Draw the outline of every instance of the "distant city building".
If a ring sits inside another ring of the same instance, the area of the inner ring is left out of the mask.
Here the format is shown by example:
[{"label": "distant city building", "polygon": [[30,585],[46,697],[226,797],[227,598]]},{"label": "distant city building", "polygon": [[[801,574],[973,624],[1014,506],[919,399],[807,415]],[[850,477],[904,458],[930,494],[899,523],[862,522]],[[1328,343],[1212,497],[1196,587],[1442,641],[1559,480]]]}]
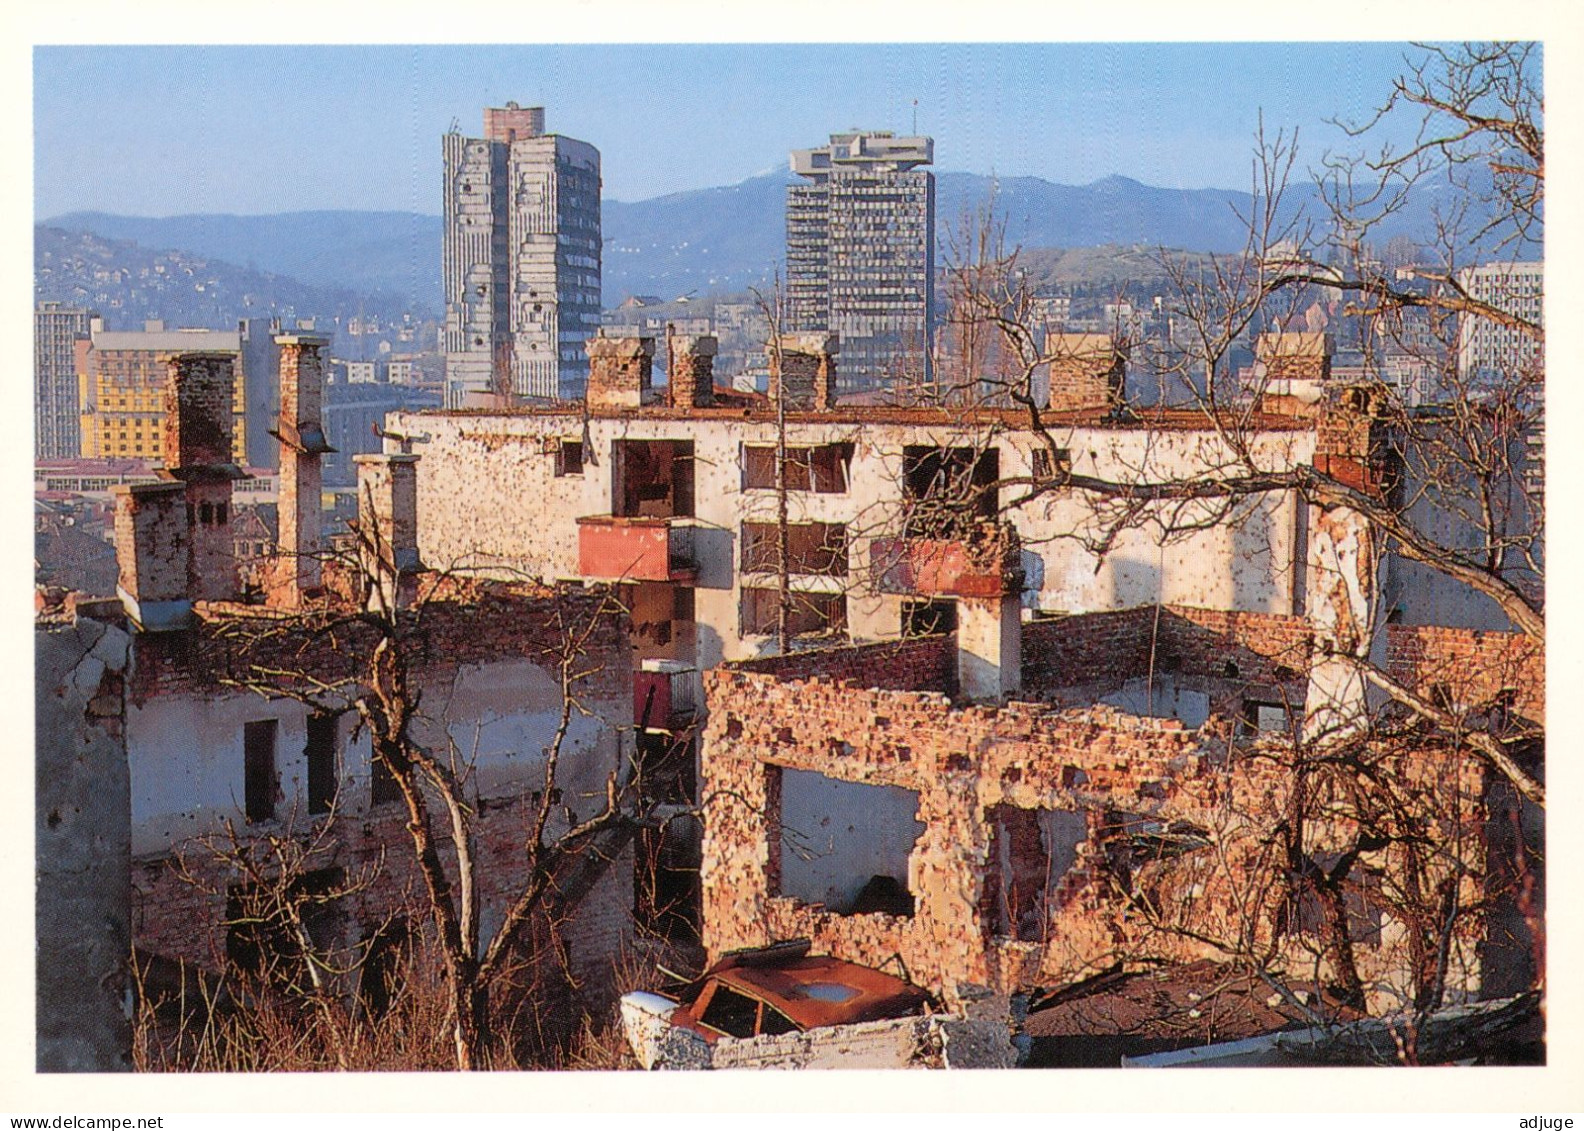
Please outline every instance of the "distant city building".
[{"label": "distant city building", "polygon": [[510,393],[539,398],[580,395],[589,371],[583,341],[595,335],[600,325],[601,287],[600,153],[588,143],[544,132],[544,109],[508,105],[484,110],[484,138],[469,138],[453,131],[442,138],[445,173],[443,267],[446,306],[442,340],[446,362],[447,406],[460,407],[471,394]]},{"label": "distant city building", "polygon": [[279,320],[241,319],[234,331],[188,328],[169,330],[158,319],[145,322],[143,331],[109,331],[94,317],[86,337],[78,341],[74,360],[77,401],[80,417],[78,454],[90,458],[163,459],[162,434],[169,358],[176,353],[203,351],[229,353],[235,356],[235,412],[238,418],[233,434],[233,458],[237,464],[269,468],[278,466],[277,443],[269,431],[278,412],[278,354],[272,336],[280,331]]},{"label": "distant city building", "polygon": [[166,330],[162,321],[147,321],[142,331],[109,331],[95,318],[88,340],[79,344],[77,374],[81,404],[81,456],[88,458],[164,459],[163,427],[169,359],[173,354],[188,352],[228,353],[235,357],[234,414],[239,418],[232,433],[233,462],[246,463],[245,420],[247,377],[240,332],[202,329]]},{"label": "distant city building", "polygon": [[[1536,335],[1479,316],[1465,315],[1459,322],[1459,374],[1465,378],[1486,375],[1512,374],[1531,364],[1540,353],[1541,345]],[[1459,281],[1470,297],[1539,326],[1544,321],[1544,262],[1492,262],[1460,273]]]},{"label": "distant city building", "polygon": [[326,487],[351,485],[356,482],[355,456],[382,451],[382,443],[377,429],[382,429],[387,412],[440,407],[440,398],[415,387],[368,381],[352,381],[332,376],[324,385],[322,416],[325,440],[333,450],[322,455],[322,480]]},{"label": "distant city building", "polygon": [[80,414],[75,363],[76,342],[89,334],[92,315],[89,310],[69,307],[57,302],[43,302],[35,310],[35,455],[40,458],[59,459],[76,457],[80,451]]},{"label": "distant city building", "polygon": [[841,338],[841,392],[857,392],[900,383],[917,384],[930,382],[934,259],[934,174],[918,168],[933,161],[933,139],[926,137],[895,137],[887,131],[832,134],[828,146],[791,152],[791,170],[806,180],[787,187],[787,321],[791,330],[835,332]]}]

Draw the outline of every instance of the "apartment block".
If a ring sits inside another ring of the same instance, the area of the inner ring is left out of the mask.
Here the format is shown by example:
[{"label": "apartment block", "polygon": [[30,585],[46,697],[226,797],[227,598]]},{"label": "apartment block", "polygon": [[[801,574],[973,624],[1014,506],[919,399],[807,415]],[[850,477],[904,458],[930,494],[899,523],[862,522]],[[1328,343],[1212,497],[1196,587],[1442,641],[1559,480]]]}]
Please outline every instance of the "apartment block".
[{"label": "apartment block", "polygon": [[76,457],[80,451],[80,415],[75,364],[76,343],[90,333],[92,313],[85,309],[68,307],[58,302],[43,302],[36,308],[34,319],[34,354],[35,458],[67,459]]},{"label": "apartment block", "polygon": [[443,268],[446,307],[442,339],[446,359],[447,405],[457,408],[480,396],[550,399],[580,394],[588,369],[582,345],[599,328],[601,295],[600,154],[588,143],[544,131],[544,109],[508,105],[484,111],[484,137],[472,138],[449,132],[441,141],[445,172]]},{"label": "apartment block", "polygon": [[832,134],[828,146],[791,152],[791,169],[805,181],[787,187],[787,329],[837,333],[844,345],[840,393],[925,385],[930,382],[934,269],[934,176],[922,167],[933,161],[933,139],[926,137],[896,137],[885,131]]},{"label": "apartment block", "polygon": [[[1509,376],[1535,366],[1543,348],[1537,334],[1478,315],[1464,315],[1459,322],[1459,374],[1465,379],[1476,379],[1482,374]],[[1459,281],[1470,297],[1537,326],[1544,325],[1544,261],[1490,263],[1461,272]]]},{"label": "apartment block", "polygon": [[231,355],[235,361],[233,463],[270,469],[277,466],[277,449],[270,430],[274,423],[278,396],[278,360],[273,340],[280,323],[263,319],[240,320],[236,331],[201,329],[167,329],[160,320],[146,322],[142,331],[113,331],[105,329],[101,319],[92,319],[88,333],[77,341],[74,367],[80,426],[79,450],[70,454],[91,458],[159,459],[163,456],[161,434],[166,415],[165,390],[169,359],[183,352],[218,352]]}]

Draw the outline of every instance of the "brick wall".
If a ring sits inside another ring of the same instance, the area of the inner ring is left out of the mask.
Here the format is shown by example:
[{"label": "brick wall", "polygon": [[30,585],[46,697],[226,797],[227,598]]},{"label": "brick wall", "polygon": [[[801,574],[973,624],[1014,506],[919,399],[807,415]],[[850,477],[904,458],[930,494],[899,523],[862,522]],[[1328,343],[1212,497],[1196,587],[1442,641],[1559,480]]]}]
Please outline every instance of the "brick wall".
[{"label": "brick wall", "polygon": [[186,353],[173,356],[169,361],[165,391],[164,456],[167,468],[230,464],[232,460],[233,416],[235,355],[226,353]]},{"label": "brick wall", "polygon": [[[1217,957],[1192,936],[1234,938],[1252,922],[1255,942],[1298,964],[1315,962],[1309,938],[1277,934],[1282,915],[1281,863],[1272,857],[1270,833],[1291,795],[1290,747],[1280,742],[1236,742],[1220,719],[1192,731],[1176,720],[1133,717],[1110,707],[1060,710],[1034,704],[957,708],[939,692],[860,688],[825,678],[785,678],[741,665],[705,674],[709,719],[702,741],[704,943],[711,953],[806,934],[816,950],[875,966],[898,956],[914,981],[948,997],[958,983],[977,983],[1005,993],[1061,985],[1120,961]],[[781,773],[787,768],[814,771],[843,781],[910,789],[919,795],[918,820],[926,826],[908,859],[908,886],[915,899],[914,915],[844,914],[779,895]],[[991,811],[1002,805],[1085,814],[1088,832],[1051,894],[1036,942],[994,936],[991,891],[998,869]],[[1479,830],[1484,778],[1473,761],[1431,751],[1404,755],[1405,776],[1458,827]],[[1126,886],[1157,901],[1176,929],[1163,930],[1128,905],[1118,874],[1119,831],[1145,824],[1204,831],[1212,845],[1173,861],[1128,864]],[[1358,948],[1365,981],[1400,975],[1408,961],[1400,938]],[[1478,985],[1477,916],[1469,917],[1455,946],[1453,984]],[[1348,843],[1351,827],[1342,819],[1310,827],[1316,851]],[[1277,640],[1295,637],[1290,625],[1273,624]]]},{"label": "brick wall", "polygon": [[1507,689],[1514,691],[1513,708],[1520,717],[1543,727],[1545,719],[1545,658],[1543,645],[1522,634],[1393,624],[1387,626],[1387,670],[1392,678],[1412,690],[1427,694],[1436,686],[1444,687],[1457,708],[1472,709],[1491,704]]},{"label": "brick wall", "polygon": [[949,690],[955,678],[955,644],[952,635],[932,635],[901,640],[805,651],[741,662],[733,665],[734,670],[771,674],[782,680],[802,679],[818,676],[837,681],[850,681],[862,687],[882,687],[897,690]]},{"label": "brick wall", "polygon": [[712,406],[714,385],[713,367],[717,349],[717,338],[706,335],[668,335],[668,393],[671,406],[681,408],[707,407]]},{"label": "brick wall", "polygon": [[[595,622],[583,646],[589,656],[612,658],[580,685],[589,700],[619,702],[631,679],[627,618],[602,590],[548,589],[485,582],[430,579],[418,584],[423,607],[404,614],[402,623],[419,678],[432,680],[457,666],[517,658],[552,663],[564,630]],[[254,608],[216,606],[191,631],[141,636],[129,692],[139,706],[155,696],[212,691],[248,675],[253,668],[300,674],[298,681],[331,683],[360,677],[377,638],[372,627],[344,616],[345,609],[323,608],[295,617]],[[327,569],[327,584],[341,584],[346,578]]]},{"label": "brick wall", "polygon": [[1048,365],[1049,383],[1048,408],[1053,411],[1070,411],[1109,407],[1120,402],[1124,388],[1126,356],[1114,343],[1109,335],[1073,333],[1047,335],[1046,354],[1052,358]]}]

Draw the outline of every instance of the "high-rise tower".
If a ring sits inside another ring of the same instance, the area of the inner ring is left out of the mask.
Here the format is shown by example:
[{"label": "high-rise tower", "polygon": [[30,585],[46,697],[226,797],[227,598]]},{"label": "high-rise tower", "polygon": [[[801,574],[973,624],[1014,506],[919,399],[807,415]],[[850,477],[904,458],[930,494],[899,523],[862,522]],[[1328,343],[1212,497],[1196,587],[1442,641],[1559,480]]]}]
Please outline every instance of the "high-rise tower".
[{"label": "high-rise tower", "polygon": [[511,104],[484,110],[484,138],[467,138],[453,131],[442,138],[445,173],[443,267],[446,305],[442,344],[446,357],[447,407],[462,406],[469,393],[500,393],[546,398],[581,395],[588,369],[583,343],[599,329],[601,293],[600,154],[588,143],[544,132],[544,109]]},{"label": "high-rise tower", "polygon": [[806,181],[789,186],[787,208],[787,318],[792,330],[836,332],[841,342],[842,362],[838,375],[839,391],[850,392],[889,386],[927,384],[930,380],[934,258],[934,174],[917,167],[933,161],[933,139],[926,137],[896,137],[886,131],[833,134],[825,147],[791,151],[791,169]]},{"label": "high-rise tower", "polygon": [[57,302],[41,302],[35,310],[35,455],[40,458],[76,458],[79,454],[79,391],[76,370],[77,342],[89,335],[92,314],[89,310],[69,307]]}]

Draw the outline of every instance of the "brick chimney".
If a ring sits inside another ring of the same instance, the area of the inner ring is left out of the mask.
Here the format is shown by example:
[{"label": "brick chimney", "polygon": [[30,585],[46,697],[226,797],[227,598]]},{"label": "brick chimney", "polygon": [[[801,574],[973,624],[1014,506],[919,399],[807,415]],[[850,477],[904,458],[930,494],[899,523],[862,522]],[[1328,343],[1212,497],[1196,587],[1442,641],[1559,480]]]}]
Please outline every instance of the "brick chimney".
[{"label": "brick chimney", "polygon": [[585,401],[590,408],[639,408],[650,398],[655,341],[652,337],[606,337],[602,334],[586,341],[585,348],[591,363]]},{"label": "brick chimney", "polygon": [[321,427],[324,378],[321,350],[328,345],[327,337],[304,334],[287,334],[274,337],[279,353],[280,408],[276,428],[270,431],[280,440],[277,564],[269,596],[271,604],[298,607],[307,592],[321,586],[322,455],[333,450],[326,441]]},{"label": "brick chimney", "polygon": [[1109,334],[1089,333],[1051,333],[1046,336],[1045,353],[1051,360],[1036,377],[1036,382],[1043,378],[1045,385],[1044,405],[1055,411],[1113,407],[1121,403],[1124,391],[1127,350]]},{"label": "brick chimney", "polygon": [[1384,417],[1385,397],[1383,388],[1366,384],[1348,384],[1329,387],[1320,401],[1316,425],[1316,447],[1312,466],[1360,492],[1379,496],[1384,489],[1389,456],[1387,429]]},{"label": "brick chimney", "polygon": [[1265,367],[1268,388],[1282,382],[1282,387],[1272,391],[1287,393],[1285,383],[1293,381],[1322,382],[1329,380],[1334,343],[1331,334],[1312,332],[1261,333],[1256,341],[1255,354],[1257,362]]},{"label": "brick chimney", "polygon": [[191,600],[233,600],[238,590],[236,563],[230,522],[233,482],[244,474],[232,461],[235,379],[233,354],[221,352],[192,352],[169,357],[165,395],[164,449],[165,475],[184,484],[190,551],[188,558],[187,595]]},{"label": "brick chimney", "polygon": [[714,385],[713,366],[718,347],[717,337],[710,335],[690,335],[668,334],[669,374],[669,400],[672,407],[683,408],[710,407],[714,400]]},{"label": "brick chimney", "polygon": [[177,481],[115,486],[114,536],[119,573],[117,593],[130,619],[145,631],[168,631],[189,627],[192,607],[188,589],[191,554],[191,528],[187,514],[187,484]]},{"label": "brick chimney", "polygon": [[779,334],[779,367],[776,348],[769,349],[770,371],[769,393],[773,401],[778,401],[785,391],[787,407],[817,411],[829,410],[834,404],[836,380],[836,356],[839,351],[839,335],[820,331]]},{"label": "brick chimney", "polygon": [[418,551],[416,463],[420,457],[409,454],[382,453],[354,455],[358,481],[358,519],[361,564],[373,587],[370,598],[372,607],[387,609],[409,606],[415,594],[416,575],[422,568]]}]

